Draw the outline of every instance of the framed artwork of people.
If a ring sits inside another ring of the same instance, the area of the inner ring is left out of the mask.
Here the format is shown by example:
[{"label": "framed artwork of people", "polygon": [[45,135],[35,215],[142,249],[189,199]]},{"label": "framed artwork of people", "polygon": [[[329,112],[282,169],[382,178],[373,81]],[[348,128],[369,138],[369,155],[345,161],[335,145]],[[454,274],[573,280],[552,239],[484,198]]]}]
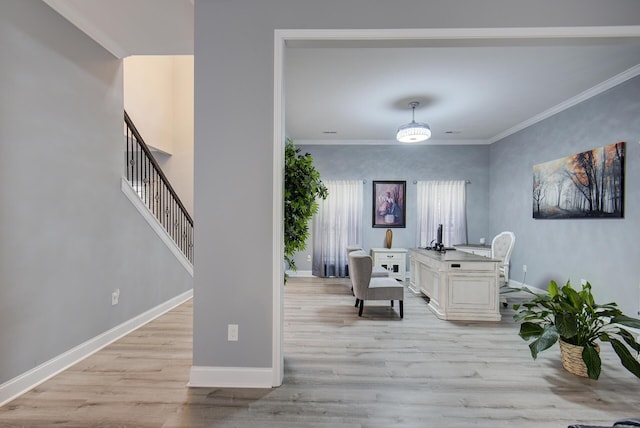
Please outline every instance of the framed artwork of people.
[{"label": "framed artwork of people", "polygon": [[373,181],[373,188],[372,227],[389,228],[406,228],[406,181]]}]

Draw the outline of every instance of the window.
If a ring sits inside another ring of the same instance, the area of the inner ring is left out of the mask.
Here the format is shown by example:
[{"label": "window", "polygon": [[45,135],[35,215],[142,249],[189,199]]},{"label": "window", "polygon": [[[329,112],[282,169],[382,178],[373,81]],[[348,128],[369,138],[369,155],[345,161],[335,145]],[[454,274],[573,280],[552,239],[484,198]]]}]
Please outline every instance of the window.
[{"label": "window", "polygon": [[319,201],[319,209],[313,219],[313,252],[312,273],[317,276],[325,277],[330,276],[342,277],[346,276],[347,254],[347,246],[360,244],[362,227],[363,183],[359,180],[322,180],[328,190],[328,197],[324,200]]},{"label": "window", "polygon": [[428,247],[435,240],[438,225],[443,223],[443,245],[448,246],[467,243],[466,220],[466,182],[462,180],[455,181],[417,181],[417,216],[416,243],[418,247]]}]

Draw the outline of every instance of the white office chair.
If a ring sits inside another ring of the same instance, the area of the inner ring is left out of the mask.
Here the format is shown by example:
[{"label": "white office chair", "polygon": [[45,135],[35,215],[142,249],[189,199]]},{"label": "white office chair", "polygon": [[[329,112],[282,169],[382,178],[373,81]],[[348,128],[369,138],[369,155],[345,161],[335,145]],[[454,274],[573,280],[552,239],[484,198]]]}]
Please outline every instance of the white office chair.
[{"label": "white office chair", "polygon": [[509,263],[515,240],[515,236],[513,232],[508,231],[504,231],[494,237],[491,246],[491,258],[502,260],[499,265],[500,297],[500,301],[505,308],[508,304],[507,299],[504,294],[514,291],[514,290],[508,287],[509,277]]},{"label": "white office chair", "polygon": [[499,265],[500,278],[500,285],[507,285],[509,281],[509,264],[515,241],[515,236],[513,232],[508,231],[504,231],[494,237],[491,246],[491,258],[497,259],[501,261]]}]

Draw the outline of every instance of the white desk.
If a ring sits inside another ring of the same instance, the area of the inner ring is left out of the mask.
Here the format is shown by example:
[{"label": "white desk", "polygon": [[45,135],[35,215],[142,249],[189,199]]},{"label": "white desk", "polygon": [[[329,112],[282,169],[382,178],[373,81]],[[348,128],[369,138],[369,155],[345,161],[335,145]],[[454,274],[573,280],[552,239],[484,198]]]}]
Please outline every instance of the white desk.
[{"label": "white desk", "polygon": [[407,249],[401,248],[373,248],[369,251],[373,260],[373,265],[381,267],[385,269],[389,272],[389,276],[398,280],[404,281],[406,276],[406,259]]},{"label": "white desk", "polygon": [[461,245],[454,245],[456,250],[487,257],[491,257],[491,245],[469,244],[463,244]]},{"label": "white desk", "polygon": [[462,320],[499,321],[501,317],[499,309],[499,299],[498,260],[455,250],[441,253],[437,251],[416,248],[410,250],[410,281],[409,288],[415,292],[421,292],[430,298],[429,307],[438,318],[446,320]]}]

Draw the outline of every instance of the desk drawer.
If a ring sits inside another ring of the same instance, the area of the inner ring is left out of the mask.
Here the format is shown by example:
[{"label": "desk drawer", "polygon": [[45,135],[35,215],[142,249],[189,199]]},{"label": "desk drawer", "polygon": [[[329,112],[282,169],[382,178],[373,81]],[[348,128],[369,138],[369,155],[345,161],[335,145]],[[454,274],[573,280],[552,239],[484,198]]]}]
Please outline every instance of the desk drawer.
[{"label": "desk drawer", "polygon": [[448,271],[453,272],[460,271],[491,272],[495,271],[496,267],[496,263],[474,262],[447,262],[447,267]]},{"label": "desk drawer", "polygon": [[375,254],[375,257],[376,261],[383,262],[396,261],[404,261],[405,259],[405,254],[401,253],[385,253],[381,254]]}]

